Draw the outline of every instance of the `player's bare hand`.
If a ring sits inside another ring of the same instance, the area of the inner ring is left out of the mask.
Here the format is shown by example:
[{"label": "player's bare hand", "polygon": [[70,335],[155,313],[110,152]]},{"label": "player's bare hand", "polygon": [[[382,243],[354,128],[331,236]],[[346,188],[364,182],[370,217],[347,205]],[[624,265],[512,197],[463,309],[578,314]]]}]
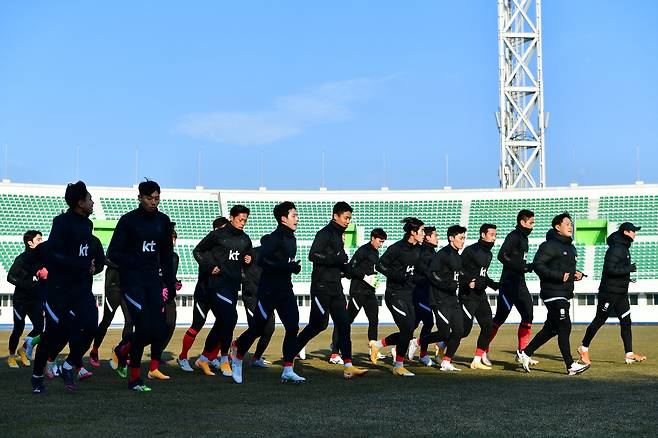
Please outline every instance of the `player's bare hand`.
[{"label": "player's bare hand", "polygon": [[251,255],[246,255],[244,258],[244,260],[246,264],[250,264],[252,262],[252,258]]},{"label": "player's bare hand", "polygon": [[575,281],[581,281],[583,278],[583,273],[577,270],[574,277]]},{"label": "player's bare hand", "polygon": [[568,273],[564,273],[563,278],[563,282],[567,282],[569,280],[570,274]]},{"label": "player's bare hand", "polygon": [[221,272],[220,271],[219,267],[215,266],[212,271],[211,274],[212,275],[217,275]]}]

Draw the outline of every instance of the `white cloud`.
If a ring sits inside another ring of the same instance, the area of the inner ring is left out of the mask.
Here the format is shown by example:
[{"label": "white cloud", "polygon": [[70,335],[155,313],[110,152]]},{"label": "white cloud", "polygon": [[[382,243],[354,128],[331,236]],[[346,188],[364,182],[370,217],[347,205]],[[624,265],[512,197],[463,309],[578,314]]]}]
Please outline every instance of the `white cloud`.
[{"label": "white cloud", "polygon": [[376,94],[379,87],[397,76],[389,76],[381,78],[361,78],[325,83],[314,89],[297,94],[279,97],[275,101],[272,109],[257,111],[221,111],[202,113],[194,113],[183,116],[176,126],[177,131],[189,136],[219,143],[242,145],[264,145],[297,135],[313,124],[333,123],[348,120],[353,116],[349,106],[354,102],[372,99]]}]

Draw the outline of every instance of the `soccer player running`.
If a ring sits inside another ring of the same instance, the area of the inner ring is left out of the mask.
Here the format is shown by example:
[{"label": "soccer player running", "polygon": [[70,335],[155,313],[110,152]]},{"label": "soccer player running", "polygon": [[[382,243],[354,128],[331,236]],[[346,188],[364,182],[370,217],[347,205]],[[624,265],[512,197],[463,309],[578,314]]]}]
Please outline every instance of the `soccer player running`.
[{"label": "soccer player running", "polygon": [[[25,366],[30,366],[33,347],[39,343],[41,333],[43,332],[44,322],[41,297],[39,291],[41,279],[47,279],[47,269],[43,267],[43,262],[38,255],[36,249],[43,241],[42,232],[34,230],[29,230],[22,236],[26,251],[17,256],[9,270],[7,277],[7,281],[15,286],[13,297],[13,329],[9,339],[9,351],[8,364],[10,368],[18,368],[18,359]],[[24,340],[22,347],[17,351],[19,340],[24,330],[26,316],[32,323],[32,329]]]},{"label": "soccer player running", "polygon": [[[260,247],[257,247],[252,250],[252,263],[243,267],[242,286],[242,291],[241,295],[249,325],[253,324],[252,319],[256,317],[258,311],[257,304],[257,293],[263,268],[253,261],[257,260],[260,252]],[[273,313],[266,322],[263,333],[260,337],[255,351],[251,359],[251,365],[256,367],[263,368],[269,367],[272,364],[262,356],[268,346],[275,329],[275,318]],[[267,235],[261,238],[261,244],[267,239]]]},{"label": "soccer player running", "polygon": [[[503,266],[495,316],[493,318],[493,327],[489,345],[481,360],[486,366],[492,366],[487,354],[490,346],[500,327],[506,320],[514,305],[521,316],[521,320],[518,330],[518,344],[516,361],[520,362],[520,351],[524,349],[531,337],[533,316],[533,304],[532,297],[526,285],[525,274],[533,271],[533,265],[527,262],[528,248],[528,238],[534,227],[535,222],[534,213],[529,210],[521,210],[517,215],[517,227],[507,235],[498,253],[498,259]],[[536,360],[531,360],[531,364],[538,364]]]},{"label": "soccer player running", "polygon": [[631,260],[630,247],[641,227],[637,227],[628,221],[620,225],[619,229],[610,235],[607,240],[608,248],[605,255],[602,277],[599,288],[597,313],[594,319],[587,329],[581,345],[578,349],[582,362],[590,365],[589,349],[591,342],[598,331],[606,321],[612,308],[619,321],[621,330],[621,335],[625,351],[625,363],[630,364],[644,361],[647,357],[633,353],[631,323],[631,313],[628,295],[628,290],[631,279],[630,274],[637,271],[637,267]]},{"label": "soccer player running", "polygon": [[[348,313],[350,324],[354,321],[362,308],[368,320],[368,341],[377,341],[378,325],[378,301],[376,295],[376,274],[375,267],[379,260],[379,250],[383,245],[387,237],[386,232],[380,228],[374,228],[370,234],[370,241],[357,249],[349,263],[351,280],[349,294]],[[332,352],[329,363],[344,365],[338,349],[339,340],[337,327],[334,326],[332,338]]]},{"label": "soccer player running", "polygon": [[427,351],[428,345],[426,338],[432,333],[432,329],[434,325],[434,313],[430,305],[430,284],[427,275],[429,266],[436,253],[436,249],[439,241],[438,234],[435,227],[429,226],[425,228],[425,237],[421,248],[421,252],[415,271],[418,277],[413,293],[414,312],[416,317],[415,328],[422,322],[422,327],[419,338],[412,339],[409,347],[408,354],[409,360],[413,359],[415,351],[420,348],[419,362],[426,366],[431,367],[434,363],[429,356]]},{"label": "soccer player running", "polygon": [[88,218],[93,211],[94,202],[84,182],[79,181],[66,187],[65,200],[69,208],[66,212],[54,218],[47,245],[46,266],[48,273],[46,300],[44,304],[46,319],[45,329],[40,343],[37,349],[31,381],[35,395],[44,392],[43,378],[44,368],[49,357],[55,357],[68,341],[70,348],[69,354],[62,366],[61,375],[67,390],[75,392],[75,368],[82,368],[82,357],[89,346],[97,327],[98,319],[98,311],[92,291],[92,276],[101,272],[104,266],[104,256],[99,241],[92,234],[93,224]]},{"label": "soccer player running", "polygon": [[448,372],[461,371],[452,364],[452,360],[460,344],[463,333],[464,315],[458,299],[459,280],[462,267],[462,263],[459,251],[464,247],[466,228],[459,225],[453,225],[447,229],[448,244],[436,253],[429,266],[427,275],[431,288],[430,298],[432,306],[435,310],[437,331],[431,337],[430,342],[435,340],[435,336],[446,339],[446,348],[445,353],[441,361],[440,370]]},{"label": "soccer player running", "polygon": [[[205,323],[210,306],[206,292],[208,279],[209,275],[201,270],[199,266],[198,279],[195,288],[193,298],[193,318],[191,326],[186,332],[183,338],[181,352],[177,359],[178,366],[184,371],[191,372],[195,370],[189,365],[188,354],[195,341],[196,337],[203,327]],[[213,231],[222,228],[228,224],[229,220],[224,217],[219,217],[213,221]],[[220,367],[219,359],[214,359],[209,364],[218,371]],[[219,348],[217,347],[213,354],[216,357],[219,353]]]},{"label": "soccer player running", "polygon": [[462,265],[462,272],[460,279],[459,299],[464,313],[464,327],[463,338],[467,337],[471,332],[473,325],[473,319],[476,318],[481,330],[477,340],[476,352],[469,368],[473,369],[490,370],[491,367],[482,363],[482,358],[489,343],[493,325],[491,309],[486,293],[487,286],[497,291],[499,284],[488,276],[488,270],[493,257],[491,251],[496,239],[496,225],[490,224],[483,224],[480,228],[480,237],[478,241],[464,249],[461,255]]},{"label": "soccer player running", "polygon": [[139,184],[139,207],[123,215],[118,221],[108,249],[108,257],[118,265],[122,290],[134,327],[134,332],[122,340],[114,350],[115,357],[120,375],[125,377],[126,371],[125,365],[128,354],[130,361],[128,383],[129,389],[138,392],[148,392],[152,389],[145,385],[141,377],[141,363],[144,347],[152,343],[151,358],[148,375],[151,379],[165,380],[169,378],[158,369],[167,333],[165,318],[162,285],[163,281],[168,290],[167,302],[174,301],[176,292],[173,257],[172,232],[174,225],[168,216],[158,210],[161,191],[160,186],[154,181],[147,180]]},{"label": "soccer player running", "polygon": [[403,238],[387,248],[376,266],[377,270],[387,278],[387,282],[385,294],[385,302],[393,317],[399,331],[394,333],[379,341],[369,341],[371,362],[375,365],[377,364],[379,350],[388,345],[397,345],[393,371],[395,376],[410,377],[416,376],[404,367],[404,355],[408,348],[415,328],[415,315],[412,295],[416,280],[415,268],[420,256],[420,248],[425,236],[424,223],[415,217],[408,217],[402,220],[404,233]]},{"label": "soccer player running", "polygon": [[232,362],[233,380],[237,383],[243,383],[243,361],[245,356],[255,339],[263,335],[269,319],[276,310],[285,329],[283,344],[283,365],[282,382],[305,382],[304,378],[296,374],[293,369],[294,359],[298,352],[297,345],[297,337],[299,329],[299,316],[296,298],[293,291],[291,275],[301,273],[301,260],[295,260],[297,249],[296,239],[294,235],[299,219],[294,203],[286,201],[274,207],[273,214],[279,226],[263,241],[256,262],[263,270],[257,292],[257,311],[248,328],[235,342],[235,354]]},{"label": "soccer player running", "polygon": [[232,377],[232,371],[228,356],[234,329],[237,322],[237,299],[241,284],[243,266],[251,263],[252,242],[248,235],[243,231],[251,210],[242,205],[234,205],[230,211],[229,224],[222,228],[211,232],[194,248],[193,254],[203,272],[208,275],[207,286],[207,295],[210,307],[215,317],[215,322],[206,340],[204,350],[195,363],[207,375],[212,376],[216,374],[210,370],[210,362],[216,358],[215,353],[220,345],[220,370],[225,377]]},{"label": "soccer player running", "polygon": [[568,375],[575,375],[585,372],[591,365],[581,364],[573,361],[570,349],[571,322],[570,317],[570,301],[573,297],[574,282],[582,280],[584,274],[576,269],[577,261],[577,251],[573,243],[573,223],[570,215],[566,212],[554,217],[552,221],[552,228],[546,233],[546,241],[539,246],[533,261],[533,267],[540,279],[540,296],[547,309],[547,319],[544,325],[521,353],[521,360],[523,368],[526,372],[530,372],[530,359],[536,350],[557,335],[559,348],[566,366]]},{"label": "soccer player running", "polygon": [[334,323],[338,336],[337,346],[344,363],[344,379],[365,375],[367,371],[353,366],[349,316],[341,279],[349,269],[348,258],[344,248],[344,233],[351,220],[352,214],[352,208],[347,202],[336,202],[333,208],[331,221],[325,227],[318,231],[309,251],[309,259],[313,264],[310,292],[311,296],[311,308],[308,325],[298,335],[298,350],[302,350],[308,343],[312,339],[327,328],[330,315]]}]

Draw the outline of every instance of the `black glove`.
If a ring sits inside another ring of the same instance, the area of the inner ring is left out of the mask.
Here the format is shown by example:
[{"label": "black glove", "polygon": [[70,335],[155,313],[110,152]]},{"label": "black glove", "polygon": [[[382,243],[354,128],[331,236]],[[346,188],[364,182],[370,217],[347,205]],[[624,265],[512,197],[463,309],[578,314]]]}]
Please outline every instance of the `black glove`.
[{"label": "black glove", "polygon": [[634,263],[630,265],[630,272],[632,273],[637,272],[637,267],[635,263]]},{"label": "black glove", "polygon": [[291,272],[295,274],[299,274],[300,273],[302,268],[301,265],[301,260],[297,260],[299,261],[291,262],[289,263],[289,267]]},{"label": "black glove", "polygon": [[532,263],[526,263],[525,270],[526,273],[529,273],[533,271],[534,267]]},{"label": "black glove", "polygon": [[494,282],[492,286],[491,287],[493,290],[498,291],[500,287],[500,283],[498,282]]}]

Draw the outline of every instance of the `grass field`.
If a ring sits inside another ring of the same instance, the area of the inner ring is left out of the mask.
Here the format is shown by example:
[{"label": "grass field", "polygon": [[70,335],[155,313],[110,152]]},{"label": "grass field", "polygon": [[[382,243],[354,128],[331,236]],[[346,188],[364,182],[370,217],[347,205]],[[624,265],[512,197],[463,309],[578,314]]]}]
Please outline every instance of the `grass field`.
[{"label": "grass field", "polygon": [[[164,434],[169,436],[246,435],[277,436],[379,436],[482,435],[497,436],[658,435],[658,326],[633,327],[635,350],[650,357],[642,364],[624,365],[619,326],[605,326],[599,333],[590,350],[594,365],[586,374],[567,377],[554,339],[534,356],[540,363],[531,374],[523,373],[513,361],[517,327],[505,326],[497,337],[491,354],[495,367],[493,371],[474,371],[467,368],[474,346],[474,334],[462,343],[456,362],[462,369],[461,373],[447,374],[415,364],[408,367],[417,374],[414,378],[397,378],[391,374],[390,359],[373,368],[366,359],[365,327],[354,327],[353,332],[355,362],[371,369],[366,377],[352,381],[343,381],[341,366],[327,364],[326,358],[330,332],[325,332],[308,346],[309,359],[296,362],[296,371],[308,379],[307,383],[298,385],[280,383],[280,363],[267,370],[245,368],[245,384],[236,386],[230,378],[204,376],[197,372],[190,374],[180,371],[173,360],[161,370],[172,376],[170,381],[150,382],[154,392],[143,394],[131,393],[105,360],[91,379],[80,383],[76,394],[66,394],[60,379],[47,382],[47,395],[32,396],[28,369],[9,370],[4,359],[0,371],[0,386],[3,396],[0,411],[0,429],[3,435],[37,436],[56,435],[79,436],[150,436]],[[282,330],[278,328],[267,353],[270,360],[279,358]],[[117,341],[119,330],[110,330],[101,351],[101,359],[109,358],[109,347]],[[585,326],[575,326],[572,335],[573,353],[584,332]],[[184,330],[178,328],[168,351],[178,351]],[[204,328],[192,350],[192,354],[199,354],[206,332]],[[0,331],[0,342],[5,346],[10,332]],[[392,328],[383,326],[380,333],[387,334]]]}]

